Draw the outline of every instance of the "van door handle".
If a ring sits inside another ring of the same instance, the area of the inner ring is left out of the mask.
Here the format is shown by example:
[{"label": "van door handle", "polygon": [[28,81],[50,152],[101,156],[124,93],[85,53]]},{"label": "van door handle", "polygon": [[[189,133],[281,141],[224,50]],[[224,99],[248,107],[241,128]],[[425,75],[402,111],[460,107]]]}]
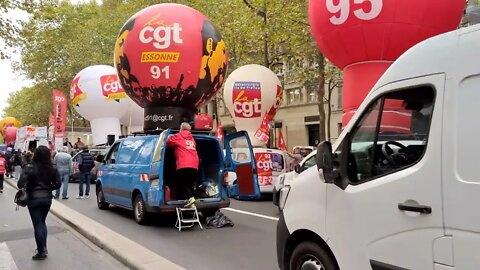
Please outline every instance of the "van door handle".
[{"label": "van door handle", "polygon": [[398,205],[398,209],[404,211],[417,212],[423,214],[430,214],[432,213],[432,209],[430,206],[420,205],[414,205],[402,203],[399,203]]}]

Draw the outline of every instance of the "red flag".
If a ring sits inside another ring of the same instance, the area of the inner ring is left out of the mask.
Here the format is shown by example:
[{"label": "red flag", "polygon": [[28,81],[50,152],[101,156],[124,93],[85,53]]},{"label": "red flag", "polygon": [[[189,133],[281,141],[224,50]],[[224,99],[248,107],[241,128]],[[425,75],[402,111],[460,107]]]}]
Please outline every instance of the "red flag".
[{"label": "red flag", "polygon": [[257,131],[255,132],[254,137],[258,139],[264,143],[267,143],[269,139],[269,116],[270,115],[266,114],[265,115],[261,124],[261,125]]},{"label": "red flag", "polygon": [[222,127],[221,122],[222,121],[218,120],[217,129],[215,135],[220,141],[222,144],[223,142],[223,136],[224,138]]},{"label": "red flag", "polygon": [[64,134],[66,123],[66,117],[67,101],[66,97],[61,91],[54,89],[53,90],[53,104],[54,126],[54,131],[55,137],[62,137]]},{"label": "red flag", "polygon": [[283,137],[283,135],[281,131],[279,131],[279,137],[278,144],[278,148],[283,151],[287,151],[286,143]]}]

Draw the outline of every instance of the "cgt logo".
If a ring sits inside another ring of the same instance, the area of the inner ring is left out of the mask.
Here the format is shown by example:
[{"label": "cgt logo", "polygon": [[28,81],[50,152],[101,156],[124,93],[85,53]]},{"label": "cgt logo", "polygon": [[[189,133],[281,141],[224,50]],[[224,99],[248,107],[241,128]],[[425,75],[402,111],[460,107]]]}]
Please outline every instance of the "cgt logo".
[{"label": "cgt logo", "polygon": [[139,39],[142,43],[147,44],[153,42],[153,46],[158,49],[165,49],[170,47],[172,41],[177,44],[183,44],[183,40],[181,37],[181,33],[183,29],[179,23],[174,23],[170,26],[165,25],[165,22],[159,18],[161,15],[157,15],[144,25],[144,28],[140,31],[139,35]]},{"label": "cgt logo", "polygon": [[120,92],[124,92],[124,91],[120,84],[117,76],[115,75],[107,75],[100,77],[100,79],[102,87],[102,91],[104,96],[107,96],[114,93]]},{"label": "cgt logo", "polygon": [[273,164],[271,156],[269,153],[264,153],[266,154],[262,154],[256,155],[255,159],[257,160],[256,164],[258,169],[261,171],[272,171],[273,169]]},{"label": "cgt logo", "polygon": [[261,103],[261,87],[259,82],[235,82],[233,88],[233,101],[234,113],[236,117],[245,118],[251,118],[260,117],[262,108]]}]

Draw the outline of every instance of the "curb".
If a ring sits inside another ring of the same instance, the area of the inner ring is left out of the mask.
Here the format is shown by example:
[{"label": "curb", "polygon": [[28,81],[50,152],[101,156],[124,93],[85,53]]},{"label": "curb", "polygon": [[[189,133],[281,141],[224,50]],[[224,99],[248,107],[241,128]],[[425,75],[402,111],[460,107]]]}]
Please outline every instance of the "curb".
[{"label": "curb", "polygon": [[[166,269],[178,270],[185,269],[135,242],[95,221],[68,207],[59,202],[52,200],[52,206],[50,210],[53,214],[100,248],[104,250],[116,259],[130,268],[136,270],[149,270]],[[4,181],[17,190],[16,184],[10,179],[5,178]]]}]

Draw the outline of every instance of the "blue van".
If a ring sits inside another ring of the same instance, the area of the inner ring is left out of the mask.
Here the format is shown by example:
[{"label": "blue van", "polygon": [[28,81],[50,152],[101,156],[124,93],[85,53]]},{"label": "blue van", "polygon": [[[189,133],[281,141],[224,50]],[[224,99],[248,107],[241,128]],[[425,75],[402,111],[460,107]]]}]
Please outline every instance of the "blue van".
[{"label": "blue van", "polygon": [[[111,146],[99,171],[96,184],[97,206],[101,209],[108,209],[110,204],[132,210],[137,223],[144,224],[152,213],[160,213],[175,212],[176,207],[185,205],[186,200],[176,200],[174,186],[176,167],[174,149],[166,146],[166,140],[174,132],[169,129],[155,134],[143,134],[132,136],[118,140]],[[244,130],[225,137],[225,145],[227,156],[225,160],[221,144],[216,137],[206,134],[197,134],[192,131],[200,161],[199,176],[196,180],[197,191],[196,196],[196,207],[205,215],[210,215],[220,208],[228,207],[230,203],[227,193],[227,171],[234,171],[239,178],[243,179],[239,197],[249,199],[260,197],[253,152],[248,135]],[[250,157],[241,161],[230,158],[237,147],[249,148]],[[208,193],[201,189],[207,186],[209,187]]]}]

